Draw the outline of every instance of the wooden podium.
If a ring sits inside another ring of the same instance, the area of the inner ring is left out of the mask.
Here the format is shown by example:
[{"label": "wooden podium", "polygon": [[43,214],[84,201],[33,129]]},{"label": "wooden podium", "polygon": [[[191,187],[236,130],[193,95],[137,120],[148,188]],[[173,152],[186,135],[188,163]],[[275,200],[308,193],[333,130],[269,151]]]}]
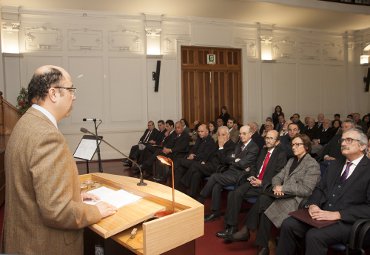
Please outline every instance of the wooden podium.
[{"label": "wooden podium", "polygon": [[[171,254],[176,254],[176,252],[169,252],[180,248],[181,246],[188,247],[186,254],[194,254],[195,250],[194,240],[204,234],[204,206],[195,200],[179,191],[175,191],[175,213],[161,218],[153,218],[155,213],[170,208],[172,201],[171,188],[167,186],[154,182],[146,181],[147,186],[137,186],[138,178],[101,173],[94,173],[79,176],[81,183],[85,181],[90,180],[112,189],[121,189],[142,197],[142,199],[123,207],[121,207],[115,215],[108,217],[95,224],[89,226],[90,231],[85,231],[85,254],[94,254],[94,247],[97,243],[104,246],[104,255],[115,254],[142,254],[146,255]],[[131,235],[133,228],[137,228],[137,232],[135,236]],[[95,237],[92,233],[96,233]]]}]

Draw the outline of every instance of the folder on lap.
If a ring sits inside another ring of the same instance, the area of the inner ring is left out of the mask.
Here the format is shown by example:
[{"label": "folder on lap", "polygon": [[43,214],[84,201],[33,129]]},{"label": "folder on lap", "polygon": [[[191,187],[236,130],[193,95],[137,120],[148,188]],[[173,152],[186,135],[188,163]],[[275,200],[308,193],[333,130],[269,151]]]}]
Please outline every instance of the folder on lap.
[{"label": "folder on lap", "polygon": [[303,222],[316,228],[322,228],[333,224],[339,222],[336,220],[318,220],[312,219],[312,218],[309,214],[308,209],[299,209],[295,211],[289,213],[289,215],[298,220]]}]

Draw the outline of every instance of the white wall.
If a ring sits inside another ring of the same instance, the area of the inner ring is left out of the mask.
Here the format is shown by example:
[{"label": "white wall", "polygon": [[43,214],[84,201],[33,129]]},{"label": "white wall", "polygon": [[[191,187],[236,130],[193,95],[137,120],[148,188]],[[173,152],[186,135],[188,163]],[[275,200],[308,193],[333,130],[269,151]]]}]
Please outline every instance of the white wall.
[{"label": "white wall", "polygon": [[[108,141],[126,153],[138,139],[145,128],[147,120],[172,119],[176,120],[181,118],[181,80],[180,45],[197,45],[241,48],[243,56],[242,74],[243,78],[243,117],[245,123],[251,120],[260,122],[272,113],[275,105],[280,104],[288,117],[298,111],[302,116],[313,115],[322,112],[330,118],[336,113],[346,114],[355,111],[363,113],[370,112],[370,93],[364,93],[362,79],[366,68],[358,66],[359,48],[365,37],[356,34],[348,39],[346,35],[297,31],[275,28],[268,32],[272,39],[273,55],[276,63],[265,63],[260,60],[260,43],[259,36],[266,31],[255,25],[238,24],[221,21],[196,20],[175,18],[165,18],[162,22],[161,44],[163,57],[147,57],[145,53],[145,22],[142,16],[119,17],[107,14],[84,15],[76,13],[58,13],[46,14],[42,12],[24,10],[20,16],[21,30],[19,35],[22,57],[3,56],[6,99],[14,103],[21,86],[26,86],[34,70],[40,65],[53,64],[65,67],[71,74],[74,84],[78,88],[77,97],[72,115],[60,123],[60,128],[66,136],[72,152],[77,145],[82,135],[78,130],[83,126],[93,131],[93,124],[81,121],[83,117],[103,119],[103,123],[99,128],[100,133]],[[151,78],[158,60],[162,61],[159,91],[154,93],[154,83]],[[104,159],[121,157],[115,152],[103,144],[101,152]],[[364,32],[365,36],[370,34],[369,30]]]}]

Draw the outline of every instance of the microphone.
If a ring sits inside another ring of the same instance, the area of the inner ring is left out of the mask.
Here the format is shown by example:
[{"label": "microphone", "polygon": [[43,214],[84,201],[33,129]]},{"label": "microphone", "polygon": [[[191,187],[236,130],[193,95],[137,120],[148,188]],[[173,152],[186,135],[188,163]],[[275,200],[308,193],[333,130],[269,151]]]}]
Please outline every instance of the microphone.
[{"label": "microphone", "polygon": [[95,121],[93,122],[97,121],[101,121],[101,119],[93,118],[83,118],[83,121]]},{"label": "microphone", "polygon": [[110,147],[116,151],[124,157],[126,158],[138,168],[140,172],[140,179],[139,183],[136,184],[139,186],[145,186],[148,184],[144,182],[143,177],[143,173],[141,168],[137,162],[136,162],[131,159],[130,158],[115,147],[103,139],[99,137],[96,136],[96,135],[85,128],[81,127],[80,130],[80,131],[84,133],[88,133],[104,142],[106,144]]}]

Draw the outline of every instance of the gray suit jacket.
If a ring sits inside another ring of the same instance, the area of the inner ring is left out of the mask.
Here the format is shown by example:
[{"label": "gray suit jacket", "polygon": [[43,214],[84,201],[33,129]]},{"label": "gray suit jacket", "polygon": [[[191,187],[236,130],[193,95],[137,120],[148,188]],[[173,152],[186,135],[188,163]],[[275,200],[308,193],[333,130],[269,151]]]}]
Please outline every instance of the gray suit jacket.
[{"label": "gray suit jacket", "polygon": [[310,196],[320,178],[320,168],[318,163],[308,153],[302,160],[302,161],[291,174],[288,173],[293,162],[294,158],[291,158],[281,172],[272,178],[272,186],[282,185],[284,193],[295,195],[295,197],[289,198],[276,199],[267,209],[265,212],[266,216],[271,220],[276,227],[280,227],[281,223],[287,218],[289,212],[297,210],[300,203],[304,198]]}]

